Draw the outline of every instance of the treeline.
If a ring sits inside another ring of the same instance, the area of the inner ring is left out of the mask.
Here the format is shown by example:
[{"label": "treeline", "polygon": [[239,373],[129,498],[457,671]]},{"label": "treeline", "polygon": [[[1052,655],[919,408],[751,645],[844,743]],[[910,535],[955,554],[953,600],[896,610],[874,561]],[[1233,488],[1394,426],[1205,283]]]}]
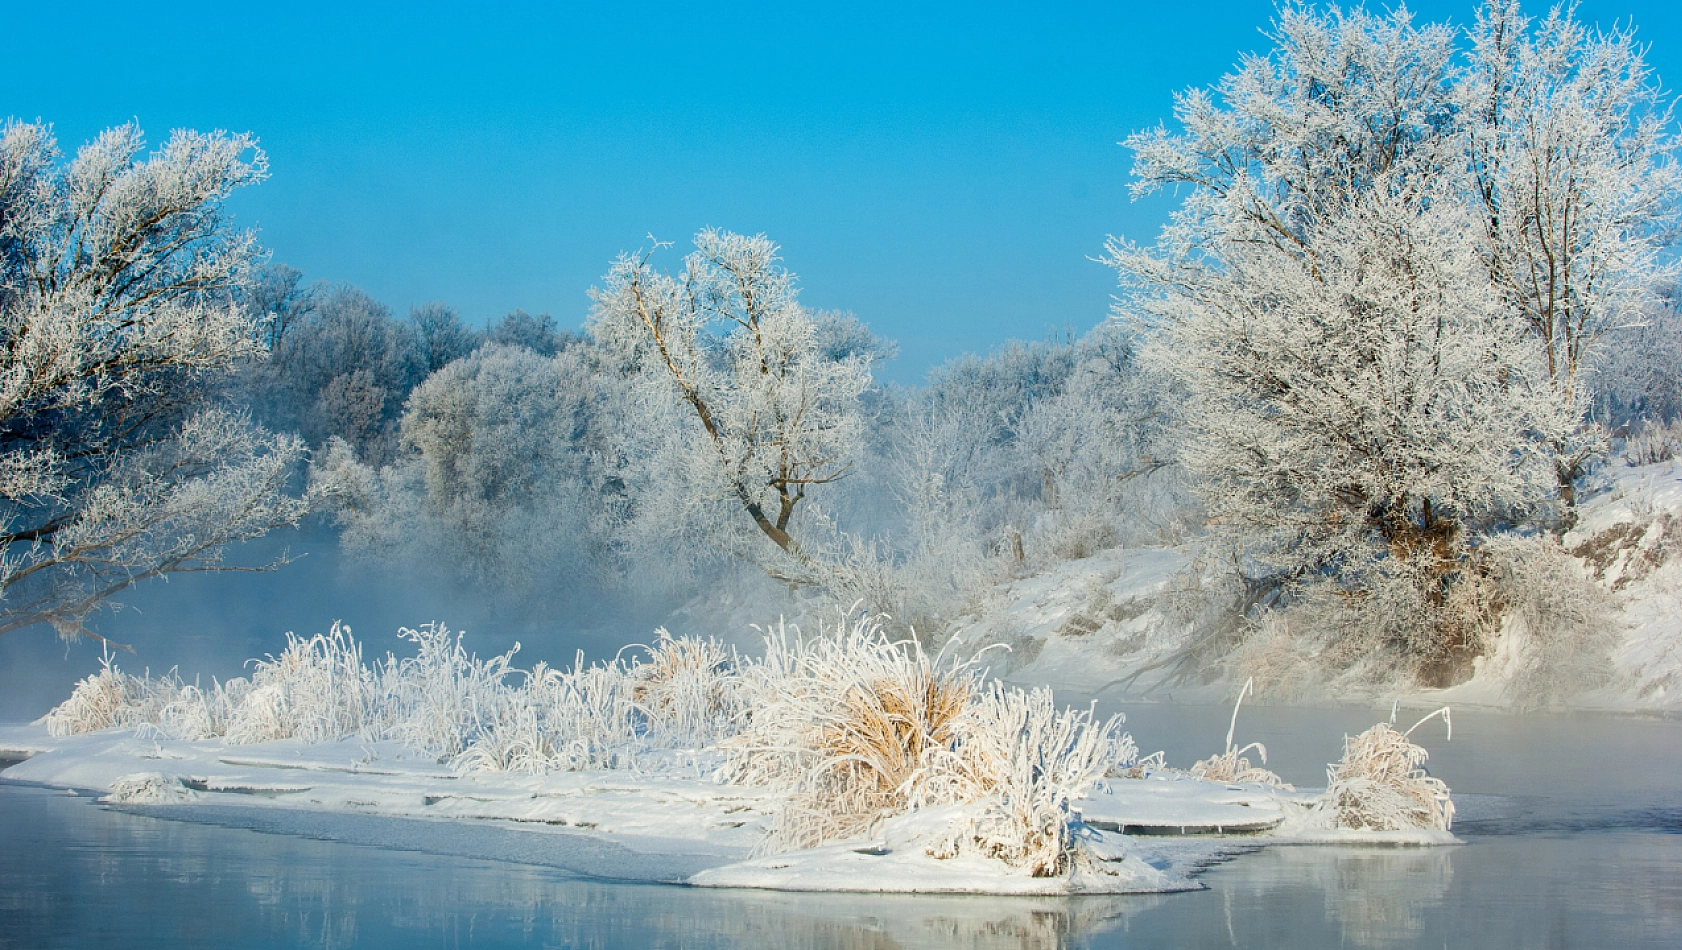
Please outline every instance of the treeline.
[{"label": "treeline", "polygon": [[[740,378],[712,391],[714,424],[738,426],[715,445],[697,415],[633,343],[614,342],[601,307],[584,332],[559,330],[551,316],[516,312],[477,330],[441,303],[416,307],[403,319],[353,286],[306,283],[284,265],[267,268],[249,293],[253,306],[265,313],[267,358],[249,362],[228,378],[224,395],[271,429],[298,432],[310,447],[312,478],[348,548],[397,570],[425,572],[543,603],[586,586],[694,593],[744,570],[854,598],[928,627],[997,579],[1122,542],[1177,540],[1196,528],[1196,509],[1169,463],[1167,392],[1137,362],[1137,340],[1119,323],[958,359],[933,371],[925,387],[877,384],[869,369],[894,349],[853,316],[801,309],[769,242],[754,238],[768,268],[790,287],[785,313],[801,342],[782,361],[806,374],[777,393]],[[767,418],[794,408],[817,422],[831,475],[794,488],[783,548],[756,530],[731,479],[763,492],[775,478],[755,468],[799,439]],[[729,336],[697,332],[691,358],[728,377],[733,358]],[[815,386],[805,408],[777,403],[794,389]],[[852,367],[843,399],[828,369]]]}]

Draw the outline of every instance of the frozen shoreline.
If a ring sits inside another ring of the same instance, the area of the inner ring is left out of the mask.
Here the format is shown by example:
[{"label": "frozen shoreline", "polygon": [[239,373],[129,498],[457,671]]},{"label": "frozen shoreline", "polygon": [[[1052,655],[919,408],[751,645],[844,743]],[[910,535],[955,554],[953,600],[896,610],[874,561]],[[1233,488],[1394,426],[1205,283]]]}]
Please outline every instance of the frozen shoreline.
[{"label": "frozen shoreline", "polygon": [[166,819],[212,824],[399,850],[414,850],[551,867],[598,879],[805,891],[1059,895],[1086,893],[1155,893],[1199,888],[1197,872],[1239,853],[1282,843],[1442,845],[1456,841],[1448,832],[1371,833],[1317,829],[1305,821],[1312,794],[1262,786],[1206,782],[1172,771],[1141,779],[1111,778],[1074,806],[1092,824],[1076,824],[1092,861],[1058,877],[1030,877],[1025,870],[973,854],[933,858],[927,845],[965,806],[924,809],[887,821],[874,837],[774,855],[752,856],[783,798],[770,790],[717,783],[709,778],[705,752],[660,770],[560,772],[539,776],[477,772],[455,774],[399,743],[346,741],[312,744],[289,740],[248,745],[144,738],[124,729],[53,738],[43,726],[0,726],[0,758],[15,761],[0,780],[99,794],[108,807]]}]

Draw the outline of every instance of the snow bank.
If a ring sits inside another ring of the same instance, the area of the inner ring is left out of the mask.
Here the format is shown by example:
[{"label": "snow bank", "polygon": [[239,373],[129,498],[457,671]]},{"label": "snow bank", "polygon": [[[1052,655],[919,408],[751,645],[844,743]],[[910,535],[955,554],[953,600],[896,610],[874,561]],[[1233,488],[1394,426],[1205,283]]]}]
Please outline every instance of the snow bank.
[{"label": "snow bank", "polygon": [[[916,640],[891,641],[875,617],[842,615],[843,622],[810,638],[783,624],[766,636],[764,656],[746,659],[715,642],[662,635],[638,657],[565,670],[513,668],[513,652],[481,661],[440,625],[405,632],[417,655],[367,664],[348,629],[290,642],[282,655],[256,663],[252,678],[200,689],[174,676],[133,678],[108,663],[39,724],[0,731],[0,761],[19,759],[4,778],[104,793],[109,805],[266,828],[319,826],[323,815],[523,828],[560,847],[605,856],[586,872],[613,878],[684,871],[697,885],[788,889],[1021,894],[1128,893],[1182,889],[1233,840],[1448,841],[1447,788],[1431,786],[1445,807],[1423,819],[1404,808],[1393,823],[1339,821],[1347,802],[1292,790],[1242,758],[1229,732],[1226,751],[1184,772],[1164,768],[1160,756],[1141,762],[1119,718],[1055,706],[1050,689],[1025,690],[986,678],[979,657],[927,652]],[[1362,794],[1373,801],[1393,779],[1404,796],[1421,775],[1404,736],[1401,771],[1370,770]],[[1169,837],[1206,843],[1165,849],[1148,841]]]}]

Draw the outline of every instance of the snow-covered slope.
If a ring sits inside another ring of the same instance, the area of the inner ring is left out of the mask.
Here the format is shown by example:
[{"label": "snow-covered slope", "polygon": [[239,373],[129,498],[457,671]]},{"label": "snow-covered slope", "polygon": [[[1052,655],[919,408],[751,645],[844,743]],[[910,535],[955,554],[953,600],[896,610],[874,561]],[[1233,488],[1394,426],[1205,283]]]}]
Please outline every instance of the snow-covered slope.
[{"label": "snow-covered slope", "polygon": [[1112,690],[1185,645],[1192,628],[1174,610],[1174,594],[1186,592],[1196,576],[1190,551],[1184,548],[1140,548],[1104,550],[1090,557],[1061,563],[1047,572],[1000,585],[973,615],[959,620],[952,633],[968,647],[979,648],[994,644],[1009,646],[1009,653],[989,661],[994,671],[1007,681],[1022,684],[1047,684],[1085,696]]},{"label": "snow-covered slope", "polygon": [[[1173,673],[1172,662],[1192,641],[1200,585],[1207,583],[1190,547],[1112,549],[998,586],[951,629],[970,648],[1004,643],[1011,651],[990,661],[995,674],[1020,685],[1050,685],[1069,694],[1166,701],[1222,701],[1229,698],[1245,674],[1235,663],[1221,679],[1218,666],[1194,671],[1213,681],[1191,682]],[[1666,462],[1635,468],[1608,468],[1581,505],[1579,523],[1562,541],[1582,573],[1608,592],[1609,657],[1595,660],[1602,669],[1584,687],[1559,697],[1566,705],[1600,710],[1660,712],[1682,709],[1682,463]],[[1524,631],[1507,622],[1469,681],[1446,690],[1420,690],[1405,683],[1374,689],[1373,700],[1505,706],[1538,702],[1512,688],[1526,662]]]},{"label": "snow-covered slope", "polygon": [[[1610,468],[1602,472],[1603,482],[1581,505],[1578,524],[1562,538],[1564,547],[1579,563],[1579,569],[1610,594],[1611,647],[1602,683],[1565,698],[1574,707],[1618,711],[1666,712],[1682,708],[1682,464],[1669,461],[1645,466]],[[1467,683],[1423,697],[1466,704],[1508,705],[1516,699],[1510,686],[1522,662],[1523,632],[1507,624],[1487,657],[1477,660],[1475,675]]]}]

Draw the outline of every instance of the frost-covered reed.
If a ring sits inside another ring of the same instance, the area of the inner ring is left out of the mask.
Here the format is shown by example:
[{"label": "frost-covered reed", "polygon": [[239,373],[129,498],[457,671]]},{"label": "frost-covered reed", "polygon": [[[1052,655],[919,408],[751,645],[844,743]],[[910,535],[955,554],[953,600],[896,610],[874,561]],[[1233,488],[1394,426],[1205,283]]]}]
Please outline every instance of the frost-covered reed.
[{"label": "frost-covered reed", "polygon": [[877,617],[859,616],[809,640],[781,625],[767,633],[765,659],[742,669],[746,715],[740,731],[725,743],[731,755],[723,774],[734,781],[783,788],[791,794],[765,849],[780,850],[869,835],[885,819],[915,808],[955,804],[971,805],[930,853],[943,858],[970,851],[997,858],[1039,877],[1065,873],[1078,858],[1077,819],[1069,805],[1112,769],[1129,765],[1138,751],[1116,717],[1100,722],[1091,711],[1057,710],[1049,690],[1025,691],[986,681],[976,656],[963,661],[946,652],[929,653],[917,639],[892,640]]},{"label": "frost-covered reed", "polygon": [[1187,771],[1190,775],[1210,781],[1228,783],[1252,783],[1284,788],[1290,788],[1277,774],[1263,767],[1253,767],[1244,753],[1255,750],[1263,766],[1267,763],[1267,752],[1265,746],[1259,742],[1253,742],[1241,747],[1235,747],[1234,742],[1239,712],[1245,696],[1254,694],[1254,679],[1249,677],[1239,692],[1235,702],[1223,753],[1198,761]]},{"label": "frost-covered reed", "polygon": [[882,618],[857,613],[809,638],[781,622],[765,632],[765,655],[749,660],[711,639],[676,637],[661,629],[652,645],[627,648],[609,662],[520,670],[512,664],[517,650],[481,660],[441,623],[399,631],[415,653],[365,663],[362,646],[343,625],[307,639],[289,635],[285,651],[252,663],[252,675],[201,690],[170,675],[159,679],[130,677],[108,661],[44,720],[56,735],[125,726],[179,739],[221,738],[231,743],[272,741],[400,740],[458,770],[523,772],[664,767],[668,750],[716,750],[719,781],[777,788],[788,796],[766,849],[783,850],[872,834],[884,819],[924,807],[964,805],[933,854],[980,853],[1041,876],[1066,873],[1080,857],[1079,820],[1070,807],[1096,780],[1135,761],[1137,750],[1118,717],[1100,721],[1091,710],[1059,710],[1049,690],[1026,691],[987,681],[978,661],[888,636]]},{"label": "frost-covered reed", "polygon": [[1450,830],[1455,810],[1446,783],[1426,773],[1422,766],[1429,752],[1409,740],[1410,735],[1425,722],[1440,716],[1451,733],[1452,728],[1449,710],[1445,707],[1423,718],[1406,732],[1397,732],[1392,723],[1379,723],[1356,737],[1346,737],[1342,761],[1328,768],[1328,786],[1324,797],[1334,828],[1375,831]]}]

